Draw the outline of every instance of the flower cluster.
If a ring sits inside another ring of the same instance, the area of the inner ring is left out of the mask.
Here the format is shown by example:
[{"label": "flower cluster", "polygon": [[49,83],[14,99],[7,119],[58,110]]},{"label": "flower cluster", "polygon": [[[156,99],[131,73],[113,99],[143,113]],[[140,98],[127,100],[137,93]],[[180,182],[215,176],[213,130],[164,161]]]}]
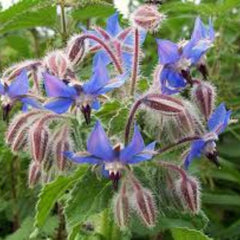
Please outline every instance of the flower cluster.
[{"label": "flower cluster", "polygon": [[[65,49],[50,52],[43,59],[27,61],[15,65],[3,72],[0,90],[4,119],[6,119],[10,111],[17,101],[23,104],[23,112],[18,113],[9,125],[6,135],[6,142],[15,153],[25,150],[29,151],[32,159],[29,170],[29,185],[32,186],[41,180],[45,182],[51,181],[55,175],[75,167],[71,162],[79,164],[91,164],[95,166],[94,170],[99,169],[103,176],[111,180],[117,193],[114,202],[114,212],[116,221],[120,227],[126,227],[132,208],[147,227],[153,227],[157,218],[157,209],[154,196],[151,191],[139,181],[134,172],[134,166],[145,161],[151,161],[157,168],[161,167],[173,172],[174,178],[171,188],[179,200],[184,211],[190,211],[195,214],[199,212],[200,207],[199,194],[199,182],[193,177],[188,175],[186,171],[193,160],[205,155],[209,160],[219,165],[217,157],[216,142],[229,123],[231,112],[227,110],[223,103],[215,108],[215,87],[209,82],[206,61],[207,51],[213,46],[214,38],[213,25],[211,19],[206,27],[197,16],[191,38],[176,44],[168,40],[157,39],[159,62],[155,69],[149,89],[145,94],[137,90],[137,83],[140,73],[140,61],[143,56],[142,47],[147,33],[158,30],[166,16],[159,12],[155,5],[142,5],[134,11],[131,18],[132,26],[123,29],[120,25],[118,19],[118,12],[108,18],[106,29],[97,26],[90,30],[83,29],[81,34],[73,36],[69,41]],[[75,128],[73,121],[77,122],[83,132],[91,126],[91,118],[96,119],[96,112],[110,99],[120,98],[118,93],[123,86],[131,91],[123,95],[131,106],[126,124],[121,121],[123,131],[117,136],[111,136],[110,131],[107,137],[101,118],[97,121],[86,142],[86,151],[84,133],[81,139],[81,147],[77,147]],[[179,157],[177,163],[168,163],[159,161],[158,157],[161,153],[182,144],[189,147],[186,153]],[[77,72],[85,58],[88,54],[93,54],[93,65],[90,79],[80,79]],[[129,140],[133,123],[139,109],[147,116],[144,122],[135,123],[131,141]],[[148,141],[152,139],[150,144],[145,145],[143,137],[150,128],[154,128],[154,134],[148,134]],[[165,143],[165,137],[173,136],[174,140],[169,145],[159,148],[155,147]],[[180,94],[185,89],[189,89],[189,101],[185,100]],[[121,140],[124,132],[125,140]],[[111,146],[111,141],[117,144]]]}]

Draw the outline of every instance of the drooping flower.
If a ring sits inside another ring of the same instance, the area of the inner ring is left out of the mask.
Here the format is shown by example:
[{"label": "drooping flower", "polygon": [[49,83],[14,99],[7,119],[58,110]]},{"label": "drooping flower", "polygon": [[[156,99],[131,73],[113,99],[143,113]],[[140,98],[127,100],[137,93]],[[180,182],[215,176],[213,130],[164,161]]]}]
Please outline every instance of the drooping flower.
[{"label": "drooping flower", "polygon": [[65,113],[72,106],[80,109],[83,113],[85,117],[87,123],[89,123],[91,110],[92,109],[98,110],[100,107],[100,103],[98,99],[99,96],[121,86],[125,81],[126,74],[118,76],[114,79],[110,79],[108,75],[107,69],[104,63],[99,59],[94,69],[94,72],[90,80],[82,85],[78,84],[72,85],[74,86],[67,85],[62,81],[55,77],[46,73],[43,74],[44,78],[45,89],[48,96],[53,98],[49,102],[45,104],[45,108],[53,111],[59,114]]},{"label": "drooping flower", "polygon": [[210,19],[208,28],[204,26],[200,18],[196,18],[195,24],[191,39],[183,44],[176,44],[170,41],[166,40],[157,39],[158,48],[159,62],[163,67],[159,78],[162,93],[169,94],[173,94],[178,92],[185,87],[187,83],[192,84],[192,80],[190,74],[190,66],[197,66],[202,58],[210,47],[211,47],[214,40],[214,31]]},{"label": "drooping flower", "polygon": [[2,104],[3,112],[3,118],[6,119],[8,115],[14,104],[18,101],[22,102],[23,104],[23,110],[27,110],[27,108],[29,105],[35,108],[41,108],[40,103],[31,96],[28,94],[29,90],[29,83],[28,79],[27,72],[28,71],[24,70],[9,84],[5,83],[0,83],[0,92]]},{"label": "drooping flower", "polygon": [[216,142],[218,140],[218,136],[225,130],[229,122],[231,114],[231,111],[227,111],[224,104],[222,102],[212,114],[209,119],[208,122],[208,128],[209,132],[205,133],[201,139],[195,141],[191,144],[191,148],[184,162],[184,166],[187,168],[194,158],[199,158],[203,154],[211,161],[215,163],[218,167],[219,164],[217,159]]},{"label": "drooping flower", "polygon": [[74,162],[79,163],[86,163],[99,165],[103,167],[103,172],[107,174],[114,182],[118,181],[121,175],[121,173],[125,168],[126,165],[131,164],[136,164],[140,162],[148,160],[152,158],[153,152],[155,146],[155,142],[145,146],[144,141],[139,131],[137,126],[135,126],[134,133],[131,142],[121,150],[120,144],[116,147],[112,147],[108,138],[104,130],[99,121],[95,125],[95,127],[89,137],[87,143],[87,152],[77,153],[69,152],[65,152],[65,155]]},{"label": "drooping flower", "polygon": [[[134,44],[134,36],[133,32],[130,28],[122,29],[119,23],[118,18],[118,13],[115,13],[107,19],[106,31],[101,28],[97,27],[93,33],[99,37],[115,52],[118,59],[126,70],[128,70],[132,67],[132,63]],[[95,63],[100,56],[103,60],[105,64],[109,64],[112,61],[108,55],[105,50],[101,49],[101,46],[90,41],[90,47],[91,45],[90,51],[99,51],[95,54],[93,62]],[[146,31],[140,30],[140,45],[142,45],[145,39],[146,35]]]}]

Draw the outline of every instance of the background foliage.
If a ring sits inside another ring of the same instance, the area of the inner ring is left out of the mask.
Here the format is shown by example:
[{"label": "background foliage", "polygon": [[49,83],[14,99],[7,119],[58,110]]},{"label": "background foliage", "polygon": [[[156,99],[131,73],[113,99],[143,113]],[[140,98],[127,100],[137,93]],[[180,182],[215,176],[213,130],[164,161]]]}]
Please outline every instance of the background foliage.
[{"label": "background foliage", "polygon": [[[81,167],[72,174],[58,177],[55,181],[49,184],[40,192],[40,187],[33,189],[28,189],[27,182],[27,174],[29,159],[27,154],[15,157],[5,145],[3,136],[7,125],[1,120],[0,125],[1,135],[0,150],[0,239],[14,240],[33,239],[58,239],[59,227],[57,215],[59,208],[56,203],[59,199],[64,202],[69,198],[65,212],[68,224],[69,239],[131,239],[131,232],[121,232],[113,223],[111,214],[108,214],[108,202],[111,191],[108,181],[93,182],[89,169],[86,175],[86,166]],[[215,43],[208,56],[210,75],[218,90],[218,102],[224,101],[228,107],[234,110],[233,117],[238,119],[240,115],[240,6],[239,0],[203,0],[199,6],[189,2],[184,3],[179,0],[165,0],[160,8],[168,17],[159,32],[148,36],[144,46],[145,57],[142,63],[142,79],[139,86],[143,91],[151,80],[150,76],[157,59],[155,37],[177,41],[183,38],[189,38],[195,17],[199,15],[206,21],[211,15],[218,36]],[[38,58],[44,56],[47,51],[64,46],[66,38],[77,32],[81,32],[80,25],[89,27],[94,24],[105,25],[106,18],[116,11],[111,1],[89,0],[65,0],[68,18],[67,36],[63,36],[60,17],[57,13],[57,2],[46,0],[23,0],[4,11],[0,11],[0,72],[13,63],[29,58]],[[195,161],[190,171],[201,178],[203,197],[202,195],[203,209],[209,220],[202,216],[194,226],[188,223],[192,216],[186,216],[180,220],[176,215],[171,219],[161,218],[159,222],[162,229],[172,229],[164,232],[164,239],[172,239],[176,240],[187,239],[203,240],[207,239],[236,240],[240,238],[240,124],[238,123],[230,126],[220,139],[218,147],[222,166],[220,170],[206,161]],[[111,118],[111,132],[116,133],[122,130],[120,124],[127,116],[127,106],[119,102],[109,102],[96,115],[105,123]],[[132,228],[135,232],[132,239],[148,239],[153,237],[135,224]],[[88,58],[81,67],[80,75],[88,75],[91,57]],[[89,226],[78,224],[90,218],[96,228],[92,230]],[[84,182],[88,182],[88,188],[92,190],[77,187],[83,186]],[[83,198],[92,199],[82,206]],[[134,9],[134,3],[130,1],[129,6],[130,10]],[[204,228],[205,235],[197,230]],[[123,23],[127,24],[127,19],[122,19]],[[38,202],[39,192],[41,197]],[[100,226],[100,222],[106,226]],[[165,156],[171,158],[175,156]]]}]

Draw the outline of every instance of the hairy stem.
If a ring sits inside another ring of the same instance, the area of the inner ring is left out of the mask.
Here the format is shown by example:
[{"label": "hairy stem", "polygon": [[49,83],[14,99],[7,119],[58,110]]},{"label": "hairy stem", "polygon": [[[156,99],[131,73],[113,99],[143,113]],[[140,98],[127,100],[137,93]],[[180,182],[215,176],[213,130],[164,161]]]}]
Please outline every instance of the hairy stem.
[{"label": "hairy stem", "polygon": [[137,80],[138,75],[139,59],[139,54],[140,50],[139,43],[140,38],[139,35],[139,31],[136,27],[135,29],[134,34],[134,51],[133,62],[132,77],[131,82],[130,95],[133,96],[135,92],[135,88]]},{"label": "hairy stem", "polygon": [[57,210],[59,222],[58,226],[55,240],[62,240],[66,239],[66,228],[65,219],[63,211],[63,206],[59,203],[57,203]]},{"label": "hairy stem", "polygon": [[127,123],[125,127],[125,144],[126,146],[129,140],[129,136],[131,127],[134,117],[136,113],[136,112],[141,104],[142,99],[139,99],[139,100],[135,102],[131,110],[128,118]]},{"label": "hairy stem", "polygon": [[187,137],[180,139],[180,140],[165,147],[158,150],[157,149],[157,154],[159,154],[167,151],[175,147],[184,143],[196,140],[198,140],[202,137],[198,136],[189,136],[191,137]]},{"label": "hairy stem", "polygon": [[62,30],[62,39],[65,44],[67,40],[67,26],[66,22],[65,7],[65,0],[61,0],[60,2],[61,14]]},{"label": "hairy stem", "polygon": [[121,65],[119,61],[113,52],[102,39],[99,38],[92,34],[84,34],[79,38],[86,39],[91,39],[97,42],[103,47],[110,57],[111,58],[116,69],[121,75],[123,72]]}]

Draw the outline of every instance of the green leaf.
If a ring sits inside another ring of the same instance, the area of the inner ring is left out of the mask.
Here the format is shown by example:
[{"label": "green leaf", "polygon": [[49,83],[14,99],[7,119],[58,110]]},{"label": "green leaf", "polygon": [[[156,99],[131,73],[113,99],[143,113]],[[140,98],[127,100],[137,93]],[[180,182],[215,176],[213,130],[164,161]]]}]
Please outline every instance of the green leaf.
[{"label": "green leaf", "polygon": [[86,166],[82,166],[71,176],[60,176],[54,181],[44,186],[39,196],[39,198],[36,209],[35,226],[38,227],[43,227],[46,220],[52,208],[57,201],[59,199],[64,195],[65,191],[72,187],[72,186],[77,180],[83,176],[86,171],[87,167]]},{"label": "green leaf", "polygon": [[184,228],[173,228],[175,229],[171,229],[172,236],[174,240],[211,240],[211,238],[210,238],[203,233],[203,232],[192,229]]},{"label": "green leaf", "polygon": [[54,26],[56,22],[56,7],[51,1],[45,0],[23,0],[4,11],[0,13],[0,20],[1,24],[0,29],[0,34],[2,34],[10,31],[28,28],[43,26],[48,26],[46,27]]},{"label": "green leaf", "polygon": [[85,176],[81,178],[75,186],[71,194],[71,198],[69,200],[65,209],[65,212],[67,220],[67,225],[68,231],[71,237],[71,233],[74,229],[76,235],[76,226],[82,223],[87,220],[90,216],[94,215],[102,211],[107,208],[112,198],[112,188],[110,180],[102,179],[101,181],[97,179],[95,174],[88,172]]},{"label": "green leaf", "polygon": [[73,11],[72,13],[72,17],[76,20],[82,20],[89,19],[94,17],[103,18],[108,17],[114,13],[115,11],[115,10],[112,5],[103,2],[101,3],[97,3],[89,5],[83,8],[82,7]]},{"label": "green leaf", "polygon": [[240,206],[240,197],[239,195],[227,194],[217,194],[207,193],[203,193],[202,197],[202,201],[207,204],[221,205],[232,206]]}]

